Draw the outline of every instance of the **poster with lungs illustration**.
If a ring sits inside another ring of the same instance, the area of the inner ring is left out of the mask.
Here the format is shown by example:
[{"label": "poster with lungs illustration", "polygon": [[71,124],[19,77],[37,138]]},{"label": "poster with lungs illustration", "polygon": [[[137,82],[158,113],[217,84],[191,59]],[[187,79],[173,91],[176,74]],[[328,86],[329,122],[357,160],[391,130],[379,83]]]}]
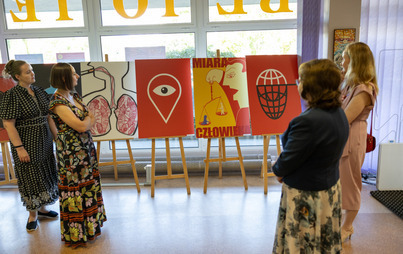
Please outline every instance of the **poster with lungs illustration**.
[{"label": "poster with lungs illustration", "polygon": [[252,135],[257,135],[276,134],[283,133],[287,128],[290,121],[301,113],[301,102],[296,83],[298,76],[297,55],[261,55],[259,56],[246,56],[248,83],[249,104],[251,120]]},{"label": "poster with lungs illustration", "polygon": [[137,103],[137,97],[134,62],[81,62],[80,71],[75,70],[81,77],[81,93],[83,101],[94,114],[96,119],[95,125],[90,129],[95,140],[106,140],[133,138],[137,137],[138,118]]},{"label": "poster with lungs illustration", "polygon": [[[4,97],[5,92],[15,86],[17,84],[11,79],[13,78],[4,77],[2,76],[2,72],[5,66],[5,64],[0,64],[0,103],[2,103],[3,95]],[[8,141],[9,139],[7,132],[4,128],[4,127],[2,122],[0,118],[0,141]]]},{"label": "poster with lungs illustration", "polygon": [[190,59],[157,59],[153,60],[135,60],[137,79],[138,103],[139,111],[139,138],[177,137],[194,134],[194,128],[190,64]]},{"label": "poster with lungs illustration", "polygon": [[249,112],[246,69],[245,58],[194,58],[192,62],[193,66],[194,96],[196,131],[196,138],[210,138],[240,136],[250,133]]}]

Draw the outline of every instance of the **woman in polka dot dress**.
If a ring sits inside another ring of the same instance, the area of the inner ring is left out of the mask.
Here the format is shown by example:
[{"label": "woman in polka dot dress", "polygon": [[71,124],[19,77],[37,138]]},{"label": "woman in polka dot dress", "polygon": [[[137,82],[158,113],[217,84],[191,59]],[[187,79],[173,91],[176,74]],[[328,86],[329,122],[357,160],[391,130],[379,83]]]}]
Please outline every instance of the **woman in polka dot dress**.
[{"label": "woman in polka dot dress", "polygon": [[10,60],[6,65],[3,71],[3,76],[11,76],[18,84],[6,92],[2,101],[0,108],[0,117],[11,141],[11,150],[15,165],[15,170],[18,181],[18,186],[23,204],[29,212],[29,216],[27,224],[27,231],[33,231],[37,229],[38,225],[38,216],[53,218],[57,217],[58,213],[46,209],[46,205],[54,204],[58,198],[57,175],[56,163],[53,151],[53,138],[52,133],[56,136],[56,128],[53,121],[48,114],[49,97],[43,88],[32,85],[35,81],[35,75],[30,64],[24,61],[16,60]]},{"label": "woman in polka dot dress", "polygon": [[56,142],[56,146],[59,170],[59,196],[61,228],[61,239],[71,246],[76,247],[81,245],[85,245],[87,241],[95,239],[95,237],[101,234],[101,228],[106,218],[101,189],[101,185],[95,148],[90,130],[95,122],[95,117],[87,108],[77,93],[73,93],[79,77],[74,68],[69,63],[58,63],[53,66],[51,72],[51,83],[53,87],[57,89],[51,100],[50,105],[51,115],[54,120],[58,130]]}]

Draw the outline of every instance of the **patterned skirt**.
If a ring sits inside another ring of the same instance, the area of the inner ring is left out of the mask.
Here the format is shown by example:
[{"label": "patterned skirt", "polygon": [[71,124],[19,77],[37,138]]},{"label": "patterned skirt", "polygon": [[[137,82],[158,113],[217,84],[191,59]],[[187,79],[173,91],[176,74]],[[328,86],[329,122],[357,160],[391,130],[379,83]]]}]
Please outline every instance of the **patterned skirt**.
[{"label": "patterned skirt", "polygon": [[319,191],[305,191],[292,188],[285,184],[283,184],[279,211],[273,248],[273,253],[340,253],[342,248],[341,243],[341,193],[340,180],[334,186],[327,190]]}]

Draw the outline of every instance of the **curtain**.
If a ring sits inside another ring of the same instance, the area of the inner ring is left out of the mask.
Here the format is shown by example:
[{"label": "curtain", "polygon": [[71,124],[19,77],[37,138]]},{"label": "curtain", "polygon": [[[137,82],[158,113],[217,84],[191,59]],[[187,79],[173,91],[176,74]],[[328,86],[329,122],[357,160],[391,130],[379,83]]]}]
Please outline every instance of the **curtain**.
[{"label": "curtain", "polygon": [[[379,144],[390,142],[403,143],[403,39],[403,0],[362,0],[360,37],[360,41],[368,44],[374,55],[376,65],[379,90],[377,101],[373,113],[373,118],[372,131],[377,140],[377,147],[372,153],[367,153],[362,170],[363,173],[376,174],[378,161],[379,148]],[[368,132],[369,132],[371,116],[368,119]]]}]

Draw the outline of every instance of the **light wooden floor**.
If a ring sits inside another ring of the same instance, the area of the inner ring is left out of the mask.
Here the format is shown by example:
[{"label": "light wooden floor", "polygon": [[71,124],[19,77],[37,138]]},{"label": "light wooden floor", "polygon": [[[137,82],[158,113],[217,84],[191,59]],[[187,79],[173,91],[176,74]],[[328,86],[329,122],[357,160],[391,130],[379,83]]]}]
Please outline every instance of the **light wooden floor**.
[{"label": "light wooden floor", "polygon": [[[190,176],[191,196],[186,195],[184,179],[157,181],[154,198],[150,198],[150,186],[141,187],[142,192],[138,195],[132,178],[119,179],[119,183],[129,183],[125,186],[115,186],[116,182],[109,178],[103,178],[103,192],[108,221],[104,224],[102,235],[86,247],[73,250],[60,241],[59,220],[41,220],[39,230],[27,234],[25,228],[28,215],[19,199],[19,193],[15,186],[0,186],[0,253],[39,253],[43,254],[52,253],[173,253],[177,254],[186,253],[271,253],[277,216],[281,185],[270,177],[268,195],[263,195],[263,180],[255,175],[247,176],[249,191],[244,190],[241,176],[224,176],[222,180],[210,175],[207,194],[203,194],[203,177]],[[373,185],[364,184],[363,204],[355,223],[355,232],[350,243],[344,244],[344,253],[386,254],[403,253],[403,221],[370,196],[369,191],[376,189]],[[50,208],[58,211],[58,202]]]}]

